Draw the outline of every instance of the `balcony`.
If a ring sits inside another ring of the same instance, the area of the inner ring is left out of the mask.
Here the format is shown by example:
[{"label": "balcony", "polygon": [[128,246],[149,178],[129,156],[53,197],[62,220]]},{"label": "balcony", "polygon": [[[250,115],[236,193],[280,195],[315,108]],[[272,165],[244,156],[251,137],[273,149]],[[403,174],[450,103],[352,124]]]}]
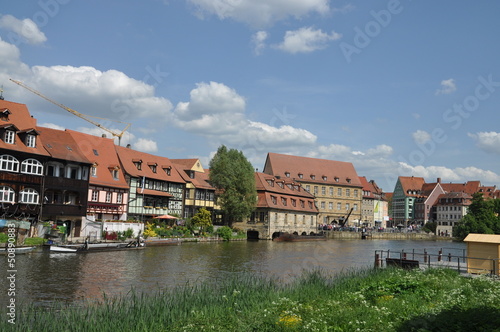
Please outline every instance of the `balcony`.
[{"label": "balcony", "polygon": [[47,176],[45,179],[45,189],[69,189],[77,191],[82,190],[87,190],[89,184],[88,180],[81,180],[59,177],[53,177]]},{"label": "balcony", "polygon": [[44,204],[42,210],[42,218],[49,218],[57,216],[59,220],[65,217],[64,216],[86,216],[86,206],[79,204],[80,205],[57,204]]},{"label": "balcony", "polygon": [[36,184],[41,185],[43,180],[43,176],[34,175],[28,174],[15,173],[5,172],[0,172],[0,181],[5,182],[21,183],[26,184]]}]

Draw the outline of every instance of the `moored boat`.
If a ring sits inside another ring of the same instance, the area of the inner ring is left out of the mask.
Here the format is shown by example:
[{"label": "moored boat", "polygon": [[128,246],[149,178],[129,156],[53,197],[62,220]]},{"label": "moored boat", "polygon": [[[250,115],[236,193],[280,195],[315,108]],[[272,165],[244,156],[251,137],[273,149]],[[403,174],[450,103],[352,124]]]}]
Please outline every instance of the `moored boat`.
[{"label": "moored boat", "polygon": [[0,248],[0,255],[6,255],[12,252],[16,254],[23,254],[32,252],[33,250],[37,248],[34,246],[31,246],[27,247],[17,247],[9,249],[10,248]]},{"label": "moored boat", "polygon": [[327,240],[327,237],[323,235],[315,235],[317,234],[311,235],[300,235],[287,233],[285,232],[281,232],[277,237],[273,238],[273,241],[280,242],[290,242],[311,241],[323,241]]},{"label": "moored boat", "polygon": [[64,246],[52,245],[50,246],[50,250],[51,252],[68,253],[75,253],[81,250],[81,246],[77,247],[73,246],[72,247]]}]

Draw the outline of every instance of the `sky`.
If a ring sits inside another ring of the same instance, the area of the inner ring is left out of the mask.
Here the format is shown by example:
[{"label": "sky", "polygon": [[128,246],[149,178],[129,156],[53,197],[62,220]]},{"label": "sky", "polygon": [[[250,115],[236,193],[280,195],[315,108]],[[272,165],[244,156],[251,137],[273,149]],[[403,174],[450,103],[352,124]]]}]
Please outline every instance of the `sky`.
[{"label": "sky", "polygon": [[0,82],[5,100],[26,104],[39,125],[62,129],[66,128],[101,135],[101,129],[28,91],[8,79],[18,80],[53,100],[90,117],[118,134],[130,123],[120,143],[142,151],[170,158],[200,158],[205,168],[220,145],[241,150],[257,170],[262,170],[268,152],[352,162],[359,176],[372,179],[387,192],[393,191],[398,176],[420,176],[427,181],[460,182],[479,180],[484,185],[500,185],[500,19],[500,2],[496,1],[406,0],[373,1],[297,0],[41,0],[4,2],[0,8]]}]

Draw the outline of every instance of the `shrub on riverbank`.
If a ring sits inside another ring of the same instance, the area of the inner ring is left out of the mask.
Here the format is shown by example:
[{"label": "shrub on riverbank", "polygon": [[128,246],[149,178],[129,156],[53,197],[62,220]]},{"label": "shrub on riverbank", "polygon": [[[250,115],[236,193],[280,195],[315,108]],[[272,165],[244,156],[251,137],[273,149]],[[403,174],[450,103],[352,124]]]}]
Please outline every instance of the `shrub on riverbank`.
[{"label": "shrub on riverbank", "polygon": [[[437,269],[408,271],[395,269],[381,269],[353,272],[334,277],[325,276],[319,271],[307,273],[300,279],[290,284],[284,284],[279,281],[250,276],[216,281],[199,285],[187,285],[174,291],[154,295],[132,294],[125,298],[107,299],[101,304],[88,305],[83,308],[59,308],[42,312],[33,307],[18,311],[14,330],[23,331],[215,331],[447,331],[498,331],[500,324],[500,282],[485,277],[469,278],[463,277],[450,270]],[[5,330],[6,321],[1,321],[0,330]]]}]

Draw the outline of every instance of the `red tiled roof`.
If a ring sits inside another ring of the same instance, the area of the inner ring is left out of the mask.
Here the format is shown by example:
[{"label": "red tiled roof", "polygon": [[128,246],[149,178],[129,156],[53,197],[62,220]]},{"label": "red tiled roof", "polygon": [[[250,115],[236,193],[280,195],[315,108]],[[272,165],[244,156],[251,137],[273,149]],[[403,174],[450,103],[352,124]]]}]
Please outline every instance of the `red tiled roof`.
[{"label": "red tiled roof", "polygon": [[[412,177],[399,176],[399,180],[402,186],[404,194],[407,196],[412,196],[416,197],[420,195],[419,194],[418,192],[422,190],[422,186],[423,186],[425,182],[424,178],[420,177],[416,177],[410,176]],[[412,192],[416,192],[415,194]]]},{"label": "red tiled roof", "polygon": [[[288,172],[290,179],[303,182],[310,182],[341,185],[344,186],[363,187],[352,163],[346,162],[312,158],[273,153],[268,153],[264,169],[264,173],[285,178]],[[300,178],[302,174],[302,179]]]},{"label": "red tiled roof", "polygon": [[40,136],[43,140],[43,145],[46,151],[55,159],[66,160],[81,163],[93,164],[90,160],[86,158],[76,142],[68,131],[54,129],[42,127],[37,127],[37,129],[40,133]]},{"label": "red tiled roof", "polygon": [[171,159],[171,161],[177,169],[179,173],[185,181],[193,184],[196,188],[214,190],[216,189],[210,185],[208,181],[209,179],[208,172],[204,170],[203,172],[195,171],[194,178],[191,178],[188,173],[195,167],[196,163],[199,163],[199,159]]},{"label": "red tiled roof", "polygon": [[[124,172],[133,177],[145,177],[150,179],[154,179],[171,182],[181,183],[185,183],[185,182],[174,166],[174,164],[167,158],[153,155],[128,148],[119,146],[115,146],[115,149],[118,155],[120,162],[123,167]],[[142,165],[140,171],[135,165],[133,161],[137,159],[142,160]],[[156,174],[147,163],[155,163],[162,166],[156,166]],[[166,168],[171,167],[170,175],[167,175]]]},{"label": "red tiled roof", "polygon": [[24,133],[31,131],[38,135],[36,138],[36,143],[35,147],[27,147],[17,134],[13,145],[9,144],[0,139],[0,149],[4,149],[45,156],[50,156],[45,150],[42,143],[43,139],[36,130],[36,119],[31,116],[28,109],[25,104],[21,104],[2,100],[0,100],[0,111],[4,112],[8,109],[8,121],[1,121],[0,127],[7,128],[5,127],[15,126],[11,129]]},{"label": "red tiled roof", "polygon": [[74,139],[86,157],[93,163],[97,163],[97,169],[96,176],[90,176],[90,184],[95,185],[120,188],[129,188],[125,178],[124,172],[118,167],[118,179],[114,179],[112,174],[110,168],[114,169],[120,165],[119,160],[115,149],[115,145],[113,139],[96,136],[91,135],[71,130],[66,130]]},{"label": "red tiled roof", "polygon": [[137,190],[138,195],[139,194],[140,194],[156,196],[173,197],[173,195],[167,192],[154,190],[150,189],[145,189],[143,190],[139,188]]}]

